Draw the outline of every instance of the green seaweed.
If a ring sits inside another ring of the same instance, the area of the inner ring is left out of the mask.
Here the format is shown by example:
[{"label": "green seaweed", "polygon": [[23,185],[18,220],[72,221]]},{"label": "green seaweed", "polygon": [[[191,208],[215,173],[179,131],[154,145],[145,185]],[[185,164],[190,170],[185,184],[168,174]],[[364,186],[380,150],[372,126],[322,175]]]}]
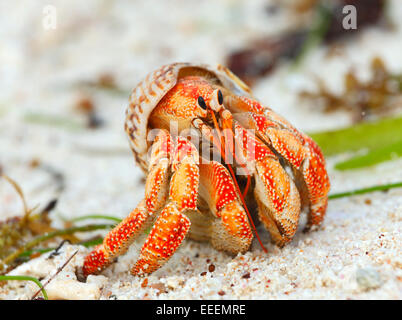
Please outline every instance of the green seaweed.
[{"label": "green seaweed", "polygon": [[402,142],[402,117],[395,118],[387,118],[374,122],[366,122],[342,129],[308,134],[317,142],[326,156],[330,156],[342,153],[364,149],[373,150],[394,144],[399,145],[398,143]]},{"label": "green seaweed", "polygon": [[346,170],[357,169],[375,165],[382,162],[393,160],[397,158],[402,156],[402,141],[398,141],[398,142],[388,145],[372,150],[367,153],[363,155],[353,157],[345,161],[339,162],[334,165],[335,169],[340,170]]},{"label": "green seaweed", "polygon": [[394,188],[398,188],[402,187],[402,182],[399,182],[395,183],[388,184],[382,185],[380,185],[354,190],[346,192],[332,194],[328,196],[328,199],[336,199],[345,197],[349,197],[351,196],[364,194],[379,191],[387,191]]}]

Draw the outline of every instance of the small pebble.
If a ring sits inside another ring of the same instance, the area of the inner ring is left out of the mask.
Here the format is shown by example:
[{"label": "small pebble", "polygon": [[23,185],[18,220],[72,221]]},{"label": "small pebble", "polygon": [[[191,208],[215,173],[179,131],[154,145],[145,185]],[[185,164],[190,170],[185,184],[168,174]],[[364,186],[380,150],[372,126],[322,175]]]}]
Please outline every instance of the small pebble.
[{"label": "small pebble", "polygon": [[375,289],[381,286],[382,282],[380,275],[375,269],[371,268],[359,268],[356,272],[356,280],[360,288],[364,290],[368,290]]},{"label": "small pebble", "polygon": [[158,282],[160,283],[155,283],[148,286],[148,287],[153,288],[158,290],[157,296],[158,296],[162,293],[166,293],[167,291],[167,290],[166,286],[162,283]]}]

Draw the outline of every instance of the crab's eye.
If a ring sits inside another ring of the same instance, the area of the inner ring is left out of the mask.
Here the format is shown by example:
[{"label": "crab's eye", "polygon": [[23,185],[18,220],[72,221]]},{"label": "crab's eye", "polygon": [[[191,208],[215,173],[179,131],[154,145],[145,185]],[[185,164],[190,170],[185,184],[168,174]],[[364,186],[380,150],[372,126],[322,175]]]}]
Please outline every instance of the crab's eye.
[{"label": "crab's eye", "polygon": [[221,106],[223,103],[223,96],[221,90],[219,90],[218,93],[218,102]]},{"label": "crab's eye", "polygon": [[205,110],[207,109],[207,106],[203,97],[201,96],[198,97],[198,102],[199,106]]}]

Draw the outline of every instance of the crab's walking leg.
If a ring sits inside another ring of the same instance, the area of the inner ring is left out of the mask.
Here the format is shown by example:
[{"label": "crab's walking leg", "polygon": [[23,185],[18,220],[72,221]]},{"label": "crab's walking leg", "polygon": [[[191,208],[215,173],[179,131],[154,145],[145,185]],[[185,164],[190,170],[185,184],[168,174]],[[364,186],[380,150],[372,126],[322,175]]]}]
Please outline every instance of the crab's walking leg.
[{"label": "crab's walking leg", "polygon": [[297,175],[300,173],[303,181],[302,183],[307,191],[310,209],[309,217],[306,229],[310,229],[313,226],[319,225],[323,220],[327,206],[330,183],[325,167],[325,160],[319,147],[311,138],[295,129],[291,124],[268,108],[262,106],[257,102],[244,97],[229,97],[227,102],[234,112],[244,112],[233,115],[241,124],[247,128],[256,130],[258,135],[286,160],[293,168]]},{"label": "crab's walking leg", "polygon": [[145,275],[153,272],[163,265],[173,254],[182,242],[189,230],[190,226],[190,219],[183,213],[188,210],[196,210],[197,206],[198,185],[199,181],[198,152],[196,148],[188,141],[185,138],[177,137],[176,145],[172,165],[173,174],[170,182],[169,199],[166,205],[158,217],[141,250],[140,257],[130,272],[134,275]]},{"label": "crab's walking leg", "polygon": [[218,162],[214,161],[209,162],[203,159],[199,166],[200,168],[200,195],[208,204],[213,215],[218,218],[212,224],[211,237],[210,241],[215,248],[219,250],[224,250],[233,253],[246,252],[250,246],[253,236],[251,228],[246,213],[238,199],[235,187],[231,177],[228,171],[223,165]]},{"label": "crab's walking leg", "polygon": [[250,169],[254,174],[256,183],[254,191],[258,206],[258,212],[260,220],[269,231],[273,240],[277,245],[282,246],[292,239],[297,229],[300,211],[300,199],[298,190],[292,179],[282,167],[276,155],[262,142],[252,134],[243,128],[237,123],[235,123],[235,132],[236,140],[241,142],[239,153],[242,154],[244,161],[254,168]]},{"label": "crab's walking leg", "polygon": [[144,200],[142,200],[139,204],[136,209],[131,212],[128,216],[111,231],[107,235],[101,245],[96,246],[94,250],[85,258],[83,269],[84,275],[94,274],[98,273],[108,266],[112,262],[114,258],[126,251],[128,247],[143,230],[149,217]]},{"label": "crab's walking leg", "polygon": [[146,196],[130,214],[112,230],[106,236],[102,244],[97,246],[84,260],[83,272],[86,275],[98,273],[108,266],[112,262],[114,258],[126,252],[129,246],[149,225],[152,221],[153,213],[159,210],[165,202],[168,186],[169,157],[171,145],[171,139],[169,134],[165,131],[160,131],[153,144],[149,170],[149,174],[147,178],[145,192]]}]

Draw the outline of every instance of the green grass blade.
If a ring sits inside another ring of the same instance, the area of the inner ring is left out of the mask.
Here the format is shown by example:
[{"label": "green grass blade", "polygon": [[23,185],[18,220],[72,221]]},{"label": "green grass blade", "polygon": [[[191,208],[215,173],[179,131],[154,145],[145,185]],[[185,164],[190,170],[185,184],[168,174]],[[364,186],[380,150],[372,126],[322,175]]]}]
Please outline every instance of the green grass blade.
[{"label": "green grass blade", "polygon": [[65,117],[47,114],[35,113],[28,113],[23,117],[24,121],[35,124],[45,125],[62,128],[74,131],[76,131],[84,129],[84,126],[80,123],[69,118]]},{"label": "green grass blade", "polygon": [[[22,259],[27,260],[32,254],[39,253],[41,254],[49,252],[54,250],[58,248],[54,247],[51,247],[49,248],[37,248],[30,250],[22,252],[18,257],[20,259]],[[96,238],[98,239],[93,239],[77,243],[77,244],[82,245],[86,247],[91,247],[102,243],[103,242],[103,238]]]},{"label": "green grass blade", "polygon": [[395,118],[388,118],[373,122],[367,122],[359,124],[343,129],[309,134],[318,144],[321,148],[325,156],[329,156],[350,151],[356,151],[365,148],[372,150],[377,149],[384,146],[385,142],[388,145],[397,143],[402,141],[402,117]]},{"label": "green grass blade", "polygon": [[121,220],[122,219],[111,216],[103,215],[99,215],[93,214],[95,215],[88,215],[82,216],[69,220],[69,222],[74,222],[91,219],[96,219],[111,220],[119,223]]},{"label": "green grass blade", "polygon": [[84,246],[88,248],[89,247],[95,246],[99,244],[102,244],[103,242],[103,238],[97,238],[99,239],[95,239],[81,242],[79,244]]},{"label": "green grass blade", "polygon": [[29,276],[22,276],[4,275],[0,275],[0,281],[16,280],[21,281],[32,281],[37,284],[41,291],[45,300],[48,300],[48,296],[46,291],[43,287],[41,283],[37,278]]},{"label": "green grass blade", "polygon": [[78,227],[73,227],[65,229],[58,230],[41,235],[35,238],[24,245],[5,258],[1,262],[4,264],[9,264],[17,258],[23,253],[33,248],[39,244],[50,239],[60,236],[66,235],[73,234],[77,232],[85,232],[111,228],[115,225],[105,224],[101,224],[97,225],[91,224],[87,225]]},{"label": "green grass blade", "polygon": [[354,190],[346,192],[338,193],[329,195],[328,199],[335,199],[357,195],[369,193],[377,191],[386,191],[390,189],[402,187],[402,182],[399,182],[390,184],[383,185],[379,185],[371,187]]},{"label": "green grass blade", "polygon": [[22,252],[18,257],[19,258],[29,258],[32,254],[37,253],[38,253],[42,254],[47,252],[52,251],[57,248],[53,247],[52,248],[38,249],[34,249]]},{"label": "green grass blade", "polygon": [[340,170],[344,170],[357,169],[366,167],[371,166],[383,162],[395,159],[402,156],[402,141],[389,145],[370,151],[364,155],[353,157],[345,161],[337,163],[335,166],[335,169]]},{"label": "green grass blade", "polygon": [[301,48],[300,51],[294,60],[292,67],[295,68],[299,67],[301,63],[310,51],[320,45],[328,29],[329,25],[331,21],[331,12],[329,8],[325,5],[321,3],[318,3],[315,9],[315,15],[311,27]]}]

